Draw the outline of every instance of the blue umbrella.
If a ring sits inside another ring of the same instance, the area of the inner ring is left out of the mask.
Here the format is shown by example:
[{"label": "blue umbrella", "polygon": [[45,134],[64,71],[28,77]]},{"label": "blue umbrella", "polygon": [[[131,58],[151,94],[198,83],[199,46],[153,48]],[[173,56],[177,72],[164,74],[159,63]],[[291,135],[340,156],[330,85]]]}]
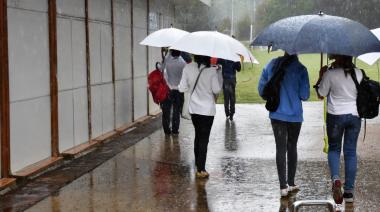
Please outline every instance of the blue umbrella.
[{"label": "blue umbrella", "polygon": [[314,53],[324,53],[345,55],[354,56],[358,56],[365,53],[380,51],[380,42],[372,32],[365,26],[355,21],[341,17],[326,15],[321,12],[317,15],[308,15],[296,16],[282,19],[272,24],[263,30],[254,40],[250,45],[257,46],[272,46],[272,50],[281,49],[291,54]]}]

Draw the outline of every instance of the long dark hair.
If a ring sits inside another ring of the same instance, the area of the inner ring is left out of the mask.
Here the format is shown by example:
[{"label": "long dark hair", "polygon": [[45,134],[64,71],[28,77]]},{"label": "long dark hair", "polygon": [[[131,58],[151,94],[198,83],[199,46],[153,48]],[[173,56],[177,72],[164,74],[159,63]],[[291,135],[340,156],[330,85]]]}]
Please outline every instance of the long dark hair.
[{"label": "long dark hair", "polygon": [[355,64],[352,62],[353,58],[352,56],[341,55],[340,58],[341,56],[341,64],[340,64],[344,70],[344,72],[346,77],[347,77],[349,73],[350,75],[355,72],[355,68],[356,68]]},{"label": "long dark hair", "polygon": [[211,67],[211,57],[202,55],[194,55],[194,60],[198,65],[198,67],[199,69],[202,64],[206,66],[207,68]]}]

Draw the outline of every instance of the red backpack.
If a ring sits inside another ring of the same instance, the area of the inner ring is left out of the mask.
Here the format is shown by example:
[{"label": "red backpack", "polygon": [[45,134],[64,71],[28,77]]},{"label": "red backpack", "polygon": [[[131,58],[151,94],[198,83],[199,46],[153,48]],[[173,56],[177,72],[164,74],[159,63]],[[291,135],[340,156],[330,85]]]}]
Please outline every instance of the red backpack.
[{"label": "red backpack", "polygon": [[157,67],[158,63],[156,63],[156,69],[149,74],[148,77],[148,87],[152,95],[153,99],[155,103],[159,104],[167,99],[168,95],[170,90],[164,78],[163,74],[159,68]]}]

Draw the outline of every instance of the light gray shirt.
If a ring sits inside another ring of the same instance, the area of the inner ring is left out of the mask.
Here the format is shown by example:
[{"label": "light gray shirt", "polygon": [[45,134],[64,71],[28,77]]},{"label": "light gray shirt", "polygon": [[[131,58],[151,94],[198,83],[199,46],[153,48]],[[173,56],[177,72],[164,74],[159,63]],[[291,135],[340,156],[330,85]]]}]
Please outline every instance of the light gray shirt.
[{"label": "light gray shirt", "polygon": [[182,57],[174,57],[170,55],[168,55],[165,60],[163,67],[165,80],[166,80],[168,85],[170,89],[174,90],[178,90],[178,86],[182,77],[183,69],[185,67],[186,63],[183,59]]},{"label": "light gray shirt", "polygon": [[[357,90],[353,80],[350,74],[345,75],[343,68],[336,68],[334,69],[329,69],[323,76],[322,80],[319,85],[318,91],[321,96],[327,96],[327,109],[328,113],[335,115],[351,114],[357,116],[358,116],[357,108],[356,103],[357,94]],[[359,83],[360,83],[363,77],[362,73],[359,69],[355,69],[356,76]]]}]

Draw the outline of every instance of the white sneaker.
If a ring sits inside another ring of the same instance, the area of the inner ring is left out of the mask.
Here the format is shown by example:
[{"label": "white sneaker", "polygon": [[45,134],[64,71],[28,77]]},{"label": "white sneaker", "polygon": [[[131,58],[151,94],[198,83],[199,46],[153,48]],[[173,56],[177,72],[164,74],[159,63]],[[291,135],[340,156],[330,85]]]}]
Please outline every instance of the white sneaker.
[{"label": "white sneaker", "polygon": [[295,186],[288,186],[288,191],[291,192],[295,191],[299,191],[300,189],[298,185],[293,185]]},{"label": "white sneaker", "polygon": [[280,193],[281,197],[289,196],[288,195],[288,188],[284,188],[286,189],[280,189]]}]

